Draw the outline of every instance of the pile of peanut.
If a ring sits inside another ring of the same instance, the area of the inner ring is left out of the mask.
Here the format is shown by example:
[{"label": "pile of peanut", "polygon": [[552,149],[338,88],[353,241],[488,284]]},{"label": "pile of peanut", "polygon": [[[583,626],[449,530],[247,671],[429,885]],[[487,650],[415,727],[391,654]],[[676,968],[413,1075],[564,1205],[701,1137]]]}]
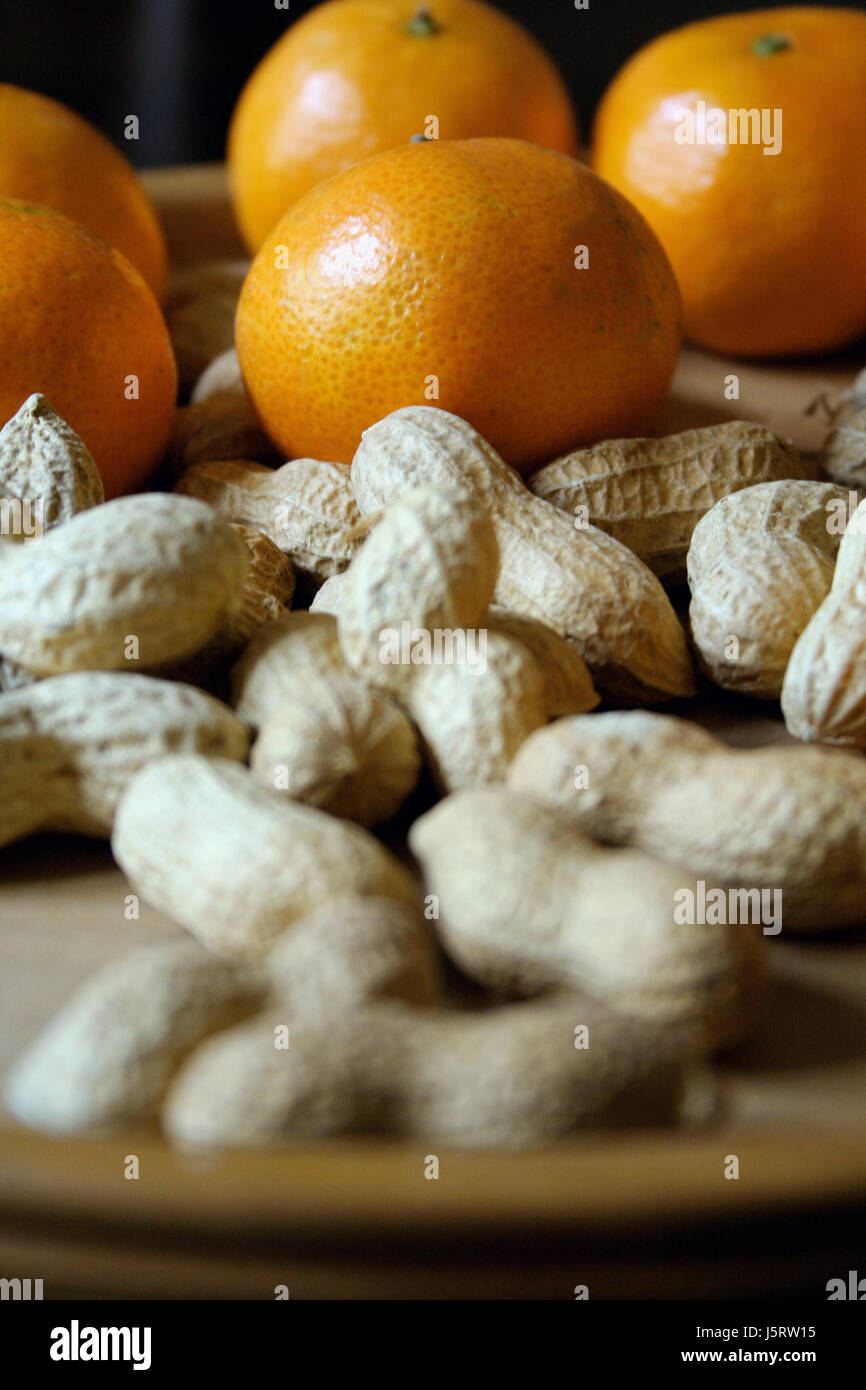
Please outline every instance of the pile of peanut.
[{"label": "pile of peanut", "polygon": [[[471,1148],[542,1144],[581,1127],[676,1124],[693,1119],[708,1057],[740,1040],[762,1015],[772,934],[755,920],[692,920],[677,904],[780,893],[786,932],[820,932],[866,921],[866,518],[855,489],[866,480],[866,387],[844,402],[821,459],[830,482],[805,478],[796,450],[759,425],[739,421],[656,440],[612,440],[553,461],[525,483],[465,421],[431,406],[400,409],[367,430],[350,468],[324,460],[275,461],[248,404],[232,349],[200,337],[194,312],[174,324],[187,389],[159,490],[107,502],[86,446],[37,394],[0,430],[0,508],[8,519],[38,500],[42,534],[0,536],[0,846],[44,830],[106,837],[134,893],[186,931],[143,946],[93,976],[18,1060],[5,1082],[6,1104],[23,1123],[57,1134],[98,1133],[156,1116],[178,1146],[270,1145],[337,1133],[384,1131]],[[687,718],[696,683],[694,650],[701,681],[762,700],[779,700],[790,734],[811,745],[731,749]],[[202,279],[228,332],[234,271]],[[687,576],[690,637],[670,599]],[[646,708],[678,700],[677,715]]]}]

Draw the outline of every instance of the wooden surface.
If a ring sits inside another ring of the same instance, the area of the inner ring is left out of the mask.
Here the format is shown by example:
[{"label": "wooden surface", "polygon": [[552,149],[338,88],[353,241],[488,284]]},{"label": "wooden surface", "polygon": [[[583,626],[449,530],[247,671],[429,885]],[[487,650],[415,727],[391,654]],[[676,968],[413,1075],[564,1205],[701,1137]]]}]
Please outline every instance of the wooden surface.
[{"label": "wooden surface", "polygon": [[[375,1141],[323,1143],[266,1154],[239,1154],[195,1162],[169,1152],[153,1128],[100,1141],[58,1141],[31,1134],[0,1114],[0,1275],[45,1277],[47,1296],[272,1297],[275,1283],[288,1283],[292,1297],[570,1297],[574,1283],[590,1283],[592,1297],[738,1297],[776,1293],[821,1296],[826,1280],[855,1266],[866,1169],[866,933],[821,940],[769,940],[775,985],[771,1007],[755,1037],[716,1067],[721,1119],[694,1133],[587,1136],[530,1154],[442,1154],[439,1182],[423,1179],[426,1145]],[[0,852],[0,1071],[77,986],[103,962],[177,927],[145,907],[134,924],[123,919],[124,881],[105,846],[73,838],[43,837]],[[778,367],[734,363],[686,350],[659,428],[682,428],[739,415],[762,420],[808,449],[821,437],[821,423],[803,412],[814,395],[844,386],[861,364],[856,353],[832,363]],[[209,167],[147,176],[167,227],[174,266],[240,254],[228,211],[221,168]],[[774,706],[718,698],[681,709],[737,745],[790,742]],[[725,1182],[723,1164],[731,1152],[739,1156],[741,1178]],[[141,1160],[140,1180],[124,1179],[124,1160],[132,1152]],[[724,399],[725,376],[739,375],[740,401]]]}]

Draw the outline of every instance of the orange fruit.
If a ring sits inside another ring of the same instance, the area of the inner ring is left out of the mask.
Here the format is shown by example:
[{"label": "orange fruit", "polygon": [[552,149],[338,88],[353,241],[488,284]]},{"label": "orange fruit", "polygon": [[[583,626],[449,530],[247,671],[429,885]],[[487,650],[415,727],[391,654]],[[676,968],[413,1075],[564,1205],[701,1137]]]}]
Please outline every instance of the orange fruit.
[{"label": "orange fruit", "polygon": [[51,209],[2,199],[0,211],[0,425],[9,419],[32,392],[42,393],[85,442],[98,465],[108,497],[139,488],[163,455],[173,421],[178,380],[171,345],[159,305],[141,276],[119,252],[78,224]]},{"label": "orange fruit", "polygon": [[95,127],[58,102],[30,91],[0,82],[0,197],[49,206],[76,220],[120,250],[140,272],[158,298],[162,295],[166,272],[166,248],[158,219],[130,163]]},{"label": "orange fruit", "polygon": [[513,20],[478,0],[432,0],[425,6],[414,0],[329,0],[300,19],[267,54],[248,81],[237,104],[229,133],[228,162],[235,212],[244,237],[254,252],[286,209],[318,182],[380,151],[408,143],[414,134],[438,135],[445,139],[500,135],[524,139],[577,155],[578,133],[574,109],[554,65],[531,36]]},{"label": "orange fruit", "polygon": [[[685,335],[714,350],[750,356],[795,354],[832,349],[866,331],[866,163],[863,158],[863,133],[866,128],[866,15],[858,11],[807,7],[771,9],[699,21],[657,39],[634,56],[613,81],[601,103],[594,128],[594,167],[641,209],[667,251],[683,290]],[[778,153],[763,153],[781,136]],[[766,123],[759,137],[758,119]]]},{"label": "orange fruit", "polygon": [[578,161],[539,146],[506,138],[413,144],[378,155],[318,186],[292,207],[264,243],[241,289],[235,337],[245,382],[265,428],[284,454],[350,463],[363,430],[396,408],[430,402],[467,419],[515,466],[525,471],[575,444],[645,430],[668,387],[680,345],[678,289],[665,255],[646,223],[625,199]]}]

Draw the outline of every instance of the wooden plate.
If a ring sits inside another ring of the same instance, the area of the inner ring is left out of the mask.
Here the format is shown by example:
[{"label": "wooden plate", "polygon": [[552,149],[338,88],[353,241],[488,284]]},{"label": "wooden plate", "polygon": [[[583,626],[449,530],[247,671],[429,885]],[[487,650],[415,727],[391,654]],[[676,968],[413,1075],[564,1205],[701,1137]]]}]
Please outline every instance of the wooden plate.
[{"label": "wooden plate", "polygon": [[[856,1266],[866,1166],[866,936],[862,931],[819,941],[772,939],[775,999],[758,1035],[718,1066],[726,1118],[708,1132],[590,1136],[524,1155],[442,1153],[439,1181],[424,1179],[426,1145],[380,1141],[332,1142],[193,1162],[170,1152],[153,1129],[98,1142],[48,1140],[0,1115],[0,1275],[45,1278],[46,1296],[263,1297],[284,1283],[293,1297],[572,1297],[575,1284],[589,1284],[591,1297],[728,1297],[799,1293],[823,1298],[826,1281]],[[146,907],[135,924],[123,918],[125,882],[104,846],[74,838],[40,837],[0,854],[0,1068],[4,1069],[75,987],[101,964],[147,938],[179,930]],[[780,366],[735,363],[687,349],[658,429],[668,430],[741,416],[762,420],[809,450],[823,431],[819,416],[803,413],[814,396],[845,386],[862,363],[856,351],[833,361]],[[175,267],[242,254],[232,224],[220,166],[150,173],[146,181],[163,214]],[[790,742],[774,706],[723,698],[682,709],[734,744]],[[728,1154],[740,1158],[740,1180],[723,1178]],[[725,399],[726,377],[739,378],[739,400]],[[123,1176],[131,1153],[140,1161],[137,1181]]]}]

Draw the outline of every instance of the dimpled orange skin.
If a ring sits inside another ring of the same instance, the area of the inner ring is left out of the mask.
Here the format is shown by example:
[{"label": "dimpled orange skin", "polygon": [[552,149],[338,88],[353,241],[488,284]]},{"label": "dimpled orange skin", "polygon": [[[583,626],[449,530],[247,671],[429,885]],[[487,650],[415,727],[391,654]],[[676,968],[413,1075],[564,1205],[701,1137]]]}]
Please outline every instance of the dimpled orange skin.
[{"label": "dimpled orange skin", "polygon": [[[7,422],[31,393],[40,392],[81,436],[98,464],[108,497],[139,489],[162,457],[172,425],[177,391],[177,376],[172,349],[161,311],[149,287],[120,253],[76,223],[50,209],[0,199],[0,424]],[[129,376],[137,376],[139,399],[126,399]]]},{"label": "dimpled orange skin", "polygon": [[[866,329],[866,16],[862,12],[805,7],[772,9],[706,20],[665,35],[641,50],[613,81],[599,108],[594,131],[594,167],[638,205],[666,248],[681,285],[686,336],[714,350],[747,356],[784,355],[828,350],[853,340]],[[685,106],[693,110],[700,98],[711,108],[782,110],[781,153],[766,156],[756,144],[677,144],[672,135]],[[757,53],[751,45],[764,36],[777,35],[789,45]]]},{"label": "dimpled orange skin", "polygon": [[[254,262],[240,296],[235,335],[244,379],[267,432],[287,457],[307,456],[350,463],[363,430],[397,407],[431,403],[467,419],[515,466],[524,472],[566,449],[607,436],[637,433],[647,428],[670,383],[680,344],[678,289],[663,252],[642,218],[624,199],[578,161],[523,141],[482,139],[409,145],[364,162],[311,191],[276,227]],[[589,269],[575,269],[575,247],[589,247]]]},{"label": "dimpled orange skin", "polygon": [[158,219],[130,163],[98,130],[62,104],[33,92],[0,82],[0,197],[52,207],[86,226],[121,251],[140,272],[158,298],[163,294],[167,262],[165,243]]},{"label": "dimpled orange skin", "polygon": [[288,207],[317,183],[359,161],[424,133],[428,116],[438,117],[440,139],[501,135],[529,140],[575,155],[580,144],[575,113],[557,69],[532,37],[512,19],[478,0],[428,0],[429,21],[419,17],[417,0],[330,0],[299,19],[265,57],[242,91],[229,131],[228,162],[235,212],[250,250],[254,252]]}]

